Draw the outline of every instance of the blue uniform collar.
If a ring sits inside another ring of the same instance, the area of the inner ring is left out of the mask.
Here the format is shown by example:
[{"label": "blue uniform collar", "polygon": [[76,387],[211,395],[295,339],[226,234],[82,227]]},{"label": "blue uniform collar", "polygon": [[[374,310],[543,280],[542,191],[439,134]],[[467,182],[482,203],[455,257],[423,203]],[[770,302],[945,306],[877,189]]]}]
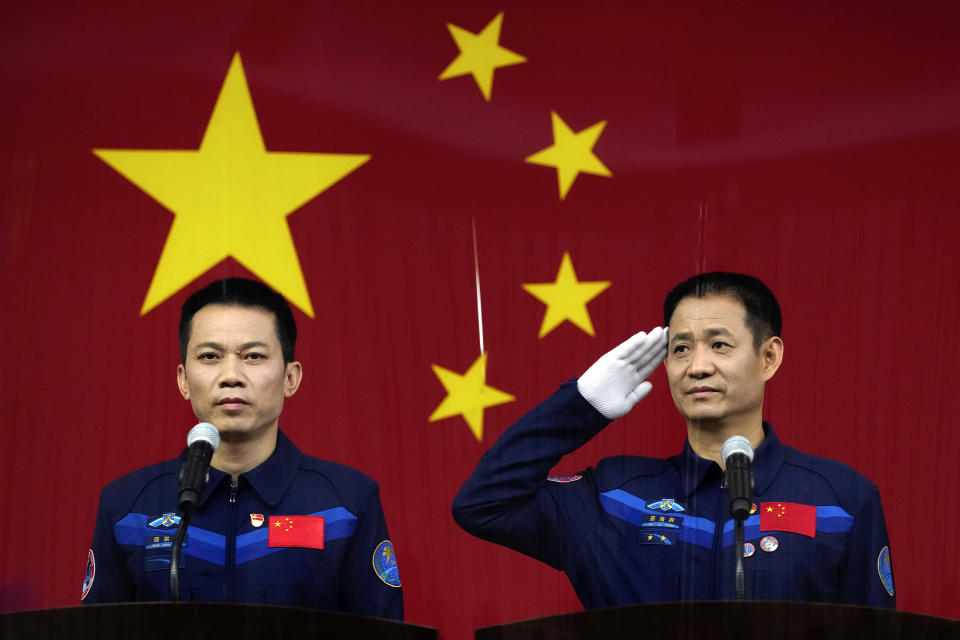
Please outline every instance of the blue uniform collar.
[{"label": "blue uniform collar", "polygon": [[[754,475],[754,494],[763,495],[781,468],[786,454],[786,448],[779,440],[772,426],[768,422],[763,422],[765,440],[756,448],[752,467]],[[719,466],[715,462],[700,457],[693,451],[688,438],[685,442],[683,452],[668,459],[679,473],[684,494],[688,497],[700,486],[711,471],[721,474]]]},{"label": "blue uniform collar", "polygon": [[[258,466],[239,477],[247,481],[267,504],[274,507],[286,493],[299,468],[302,454],[296,446],[282,431],[278,430],[276,446],[269,458]],[[229,474],[211,467],[208,484],[200,500],[200,505],[204,504],[222,482],[229,482]],[[182,460],[185,454],[185,450],[180,459]]]}]

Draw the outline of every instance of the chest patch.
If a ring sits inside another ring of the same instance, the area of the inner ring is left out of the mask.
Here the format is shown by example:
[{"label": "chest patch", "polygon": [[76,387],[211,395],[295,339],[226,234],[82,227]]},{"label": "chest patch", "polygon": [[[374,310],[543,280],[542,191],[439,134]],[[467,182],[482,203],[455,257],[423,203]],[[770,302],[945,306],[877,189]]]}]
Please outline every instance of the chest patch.
[{"label": "chest patch", "polygon": [[181,518],[174,513],[165,513],[148,521],[147,526],[149,528],[155,528],[168,529],[177,527],[179,525]]},{"label": "chest patch", "polygon": [[648,509],[659,510],[666,512],[682,512],[686,509],[671,498],[661,498],[663,499],[645,505]]}]

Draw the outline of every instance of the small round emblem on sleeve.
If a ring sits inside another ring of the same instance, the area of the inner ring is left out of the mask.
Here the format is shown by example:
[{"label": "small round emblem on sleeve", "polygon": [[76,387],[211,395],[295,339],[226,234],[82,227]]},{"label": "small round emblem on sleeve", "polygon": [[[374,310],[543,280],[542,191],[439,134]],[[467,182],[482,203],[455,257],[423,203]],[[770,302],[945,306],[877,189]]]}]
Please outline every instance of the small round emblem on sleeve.
[{"label": "small round emblem on sleeve", "polygon": [[877,561],[877,570],[882,584],[890,596],[894,596],[894,586],[891,561],[890,556],[890,551],[888,546],[884,546],[879,553]]},{"label": "small round emblem on sleeve", "polygon": [[376,548],[373,554],[372,560],[373,568],[380,580],[389,586],[398,588],[401,587],[401,583],[394,548],[392,544],[389,540],[383,540]]},{"label": "small round emblem on sleeve", "polygon": [[93,585],[95,574],[95,557],[91,547],[88,552],[85,574],[83,582],[82,593],[81,600],[85,599]]}]

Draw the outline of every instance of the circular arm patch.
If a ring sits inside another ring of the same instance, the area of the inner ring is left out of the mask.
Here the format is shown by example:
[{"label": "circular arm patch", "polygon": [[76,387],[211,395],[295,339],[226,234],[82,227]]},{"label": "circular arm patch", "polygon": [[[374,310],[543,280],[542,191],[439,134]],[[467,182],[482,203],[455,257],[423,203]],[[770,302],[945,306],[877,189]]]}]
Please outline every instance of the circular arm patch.
[{"label": "circular arm patch", "polygon": [[392,544],[389,540],[383,540],[376,548],[373,554],[372,561],[373,568],[379,579],[389,586],[398,588],[401,587],[401,583],[394,548]]}]

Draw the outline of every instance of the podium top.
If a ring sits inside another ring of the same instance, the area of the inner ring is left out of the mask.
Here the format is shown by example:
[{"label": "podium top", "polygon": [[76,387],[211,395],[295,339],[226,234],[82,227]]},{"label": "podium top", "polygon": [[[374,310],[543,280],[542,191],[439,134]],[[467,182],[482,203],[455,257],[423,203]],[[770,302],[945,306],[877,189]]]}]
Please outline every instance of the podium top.
[{"label": "podium top", "polygon": [[795,602],[726,602],[720,601],[637,605],[587,611],[529,620],[477,629],[475,640],[580,640],[596,638],[607,640],[636,640],[646,638],[661,640],[688,640],[702,638],[713,640],[748,640],[755,638],[838,640],[880,640],[960,638],[960,621],[886,609],[834,604]]},{"label": "podium top", "polygon": [[34,640],[115,640],[134,638],[146,640],[262,640],[269,638],[287,640],[312,639],[327,637],[355,640],[438,640],[436,629],[392,621],[303,608],[227,603],[162,603],[158,602],[92,605],[11,613],[0,616],[0,638],[7,640],[29,639]]}]

